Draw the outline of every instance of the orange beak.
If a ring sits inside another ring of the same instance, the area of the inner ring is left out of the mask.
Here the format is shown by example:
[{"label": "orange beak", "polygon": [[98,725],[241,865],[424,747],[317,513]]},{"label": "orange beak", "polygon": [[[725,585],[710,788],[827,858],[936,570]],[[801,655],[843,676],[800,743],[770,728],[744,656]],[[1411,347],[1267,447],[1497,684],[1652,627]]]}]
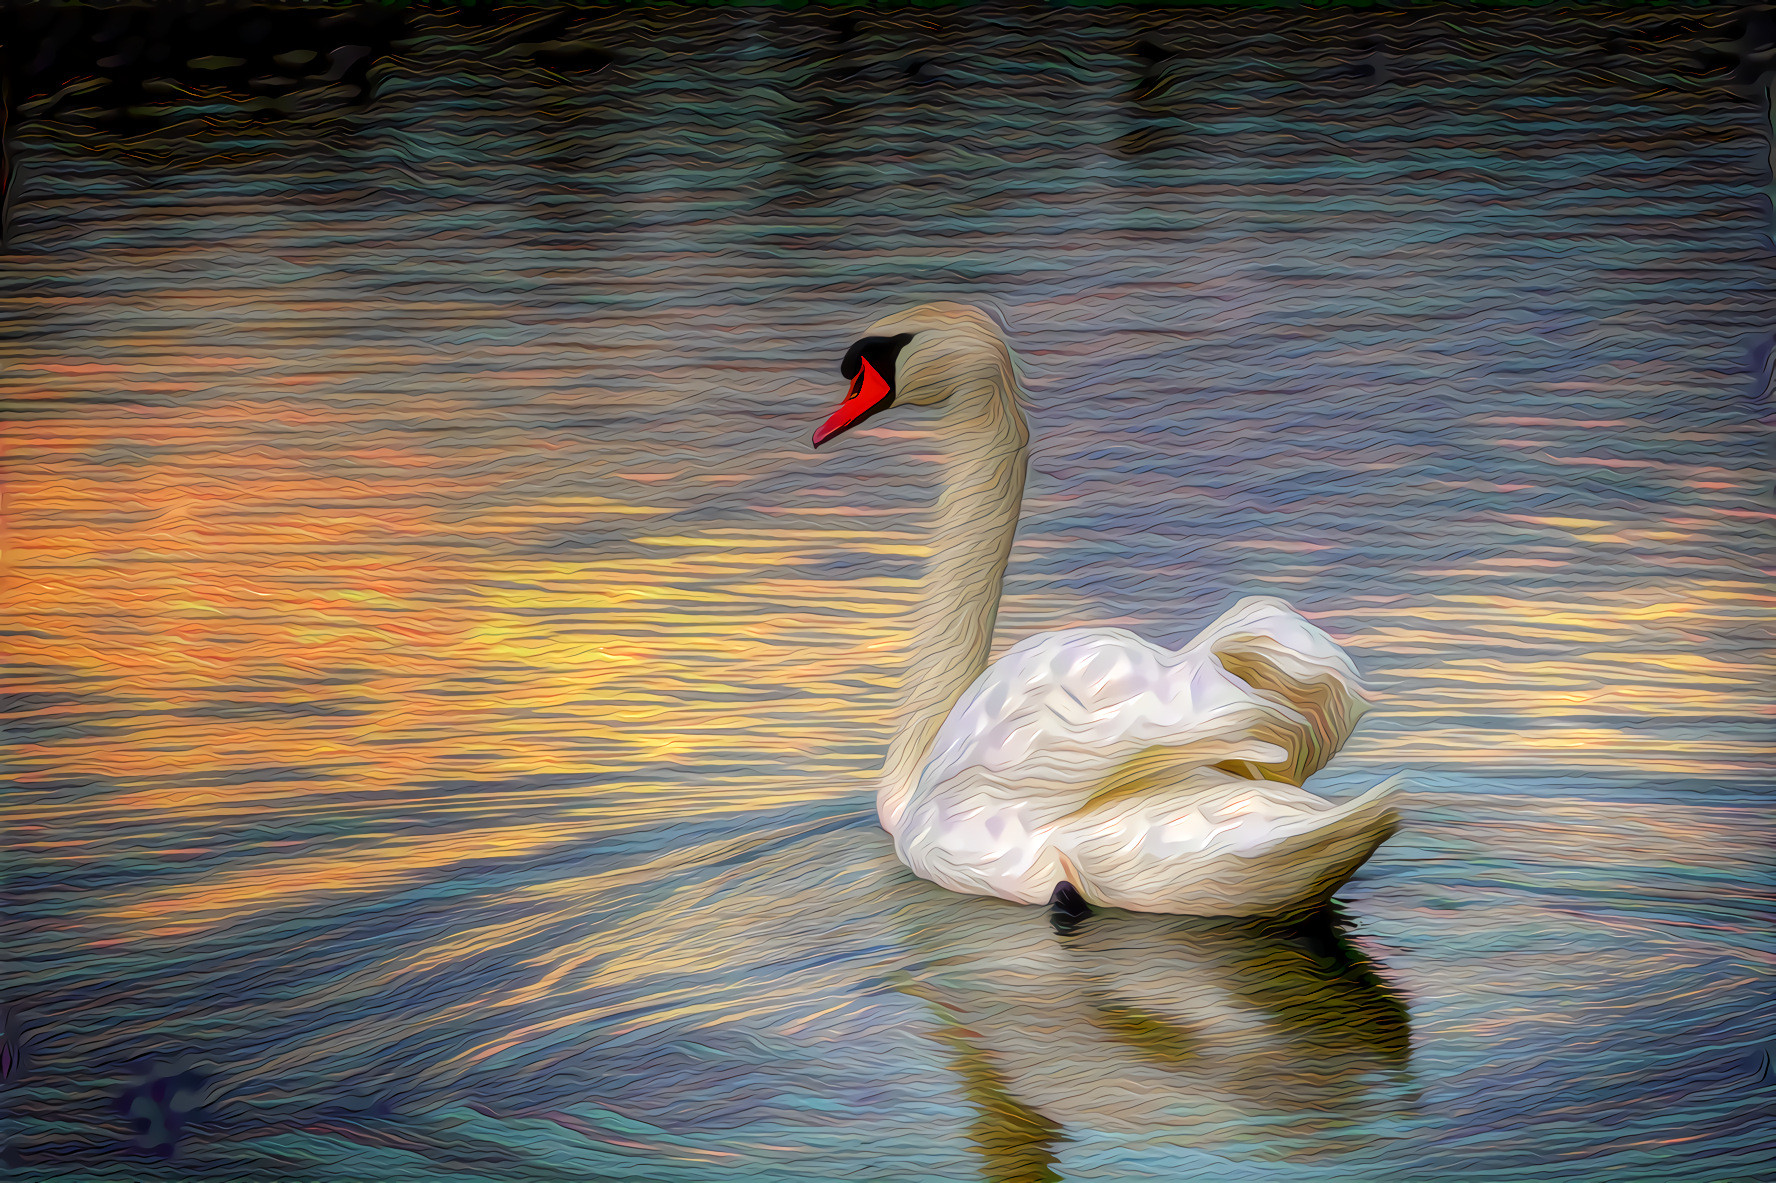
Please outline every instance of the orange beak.
[{"label": "orange beak", "polygon": [[892,398],[892,389],[867,359],[863,361],[845,399],[813,435],[813,443],[815,447],[853,426],[873,411],[887,404]]}]

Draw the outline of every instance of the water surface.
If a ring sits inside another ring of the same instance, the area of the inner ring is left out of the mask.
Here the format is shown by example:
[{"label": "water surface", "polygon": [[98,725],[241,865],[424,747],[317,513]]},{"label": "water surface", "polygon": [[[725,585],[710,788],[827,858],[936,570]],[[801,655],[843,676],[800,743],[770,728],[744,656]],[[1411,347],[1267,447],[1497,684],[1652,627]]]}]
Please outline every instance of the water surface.
[{"label": "water surface", "polygon": [[[821,11],[696,10],[598,17],[571,31],[622,51],[620,63],[572,85],[526,66],[520,34],[422,16],[365,108],[278,124],[218,111],[121,146],[42,123],[29,130],[7,305],[13,554],[12,1159],[23,1179],[432,1180],[1747,1180],[1770,1155],[1753,1118],[1768,1101],[1768,884],[1768,475],[1754,414],[1772,323],[1758,107],[1694,73],[1647,13],[1392,18],[1393,56],[1364,76],[1366,20],[979,8],[866,19],[846,42]],[[1341,894],[1338,923],[1297,932],[1113,913],[1059,926],[1042,910],[947,894],[900,868],[867,800],[913,603],[932,475],[916,417],[887,415],[816,454],[807,438],[839,390],[837,359],[877,314],[929,297],[991,303],[1025,359],[1035,448],[997,643],[1071,623],[1116,623],[1179,644],[1240,594],[1281,594],[1351,649],[1380,702],[1315,788],[1337,796],[1409,770],[1409,824]],[[1143,84],[1128,46],[1147,35],[1187,48]],[[1631,30],[1638,57],[1598,56],[1605,22]]]}]

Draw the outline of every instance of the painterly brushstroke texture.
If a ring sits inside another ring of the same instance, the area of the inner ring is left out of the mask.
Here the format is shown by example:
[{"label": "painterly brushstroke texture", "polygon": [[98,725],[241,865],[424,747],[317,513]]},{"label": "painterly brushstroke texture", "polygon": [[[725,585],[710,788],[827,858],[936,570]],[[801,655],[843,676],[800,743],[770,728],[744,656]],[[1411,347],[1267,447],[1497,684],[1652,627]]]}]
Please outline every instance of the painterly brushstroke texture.
[{"label": "painterly brushstroke texture", "polygon": [[[9,723],[5,1160],[23,1180],[564,1180],[1753,1180],[1767,1168],[1769,921],[1768,471],[1757,416],[1770,371],[1768,12],[1704,6],[1333,9],[1052,7],[451,9],[275,9],[27,10],[8,41],[4,395],[10,400]],[[993,649],[1051,627],[1116,624],[1176,646],[1243,594],[1282,596],[1351,652],[1379,700],[1313,788],[1338,796],[1406,767],[1405,826],[1342,892],[1338,915],[1295,927],[1044,909],[946,893],[900,867],[869,801],[910,636],[937,461],[885,419],[855,429],[892,447],[812,451],[846,346],[884,312],[940,298],[1000,309],[1024,360],[1035,447]]]}]

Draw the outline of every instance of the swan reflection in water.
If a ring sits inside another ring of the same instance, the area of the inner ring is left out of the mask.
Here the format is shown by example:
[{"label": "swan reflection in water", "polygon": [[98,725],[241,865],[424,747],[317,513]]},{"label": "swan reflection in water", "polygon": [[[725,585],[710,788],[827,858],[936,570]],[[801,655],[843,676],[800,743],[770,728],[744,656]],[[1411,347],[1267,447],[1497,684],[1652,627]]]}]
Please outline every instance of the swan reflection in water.
[{"label": "swan reflection in water", "polygon": [[1298,921],[1228,921],[1155,914],[988,905],[971,923],[908,933],[934,955],[902,989],[932,1005],[964,1097],[979,1112],[968,1129],[987,1179],[1002,1183],[1048,1180],[1069,1126],[1124,1137],[1138,1134],[1235,1157],[1298,1158],[1356,1149],[1361,1125],[1402,1109],[1410,1044],[1407,1008],[1367,956],[1345,938],[1341,919],[1329,909]]}]

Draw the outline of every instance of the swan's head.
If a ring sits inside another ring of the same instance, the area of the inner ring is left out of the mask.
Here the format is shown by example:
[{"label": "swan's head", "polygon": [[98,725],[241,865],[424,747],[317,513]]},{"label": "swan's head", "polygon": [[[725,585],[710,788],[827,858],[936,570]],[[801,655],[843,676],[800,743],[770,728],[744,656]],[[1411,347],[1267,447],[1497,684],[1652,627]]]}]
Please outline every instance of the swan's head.
[{"label": "swan's head", "polygon": [[844,400],[813,435],[816,447],[895,404],[935,405],[984,378],[994,381],[999,389],[1013,390],[1014,359],[997,324],[982,310],[957,303],[941,302],[923,305],[879,319],[848,350],[839,369],[850,385]]}]

